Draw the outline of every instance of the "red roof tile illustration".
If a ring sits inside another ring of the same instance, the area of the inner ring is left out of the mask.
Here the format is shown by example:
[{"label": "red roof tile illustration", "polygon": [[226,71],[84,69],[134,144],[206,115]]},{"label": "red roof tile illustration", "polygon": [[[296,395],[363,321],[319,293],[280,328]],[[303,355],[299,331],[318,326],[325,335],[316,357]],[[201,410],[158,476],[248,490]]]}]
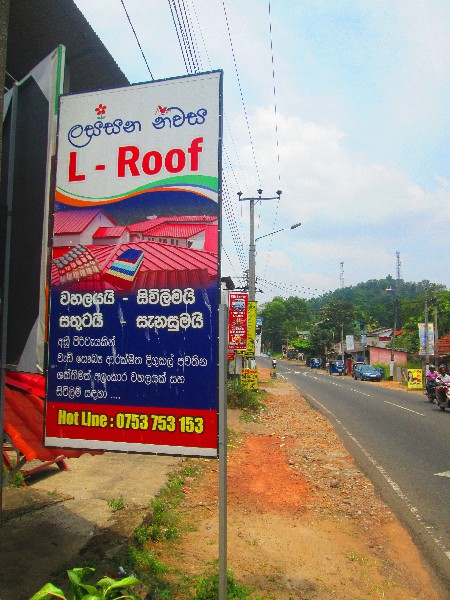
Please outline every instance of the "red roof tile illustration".
[{"label": "red roof tile illustration", "polygon": [[205,230],[205,226],[200,225],[182,224],[171,224],[168,223],[149,229],[144,233],[148,236],[154,237],[187,239],[192,237]]},{"label": "red roof tile illustration", "polygon": [[203,215],[195,216],[189,215],[185,216],[178,215],[174,216],[164,216],[146,220],[141,222],[130,224],[127,227],[132,233],[145,232],[152,228],[165,224],[185,223],[196,224],[206,224],[218,221],[218,217],[215,215]]},{"label": "red roof tile illustration", "polygon": [[96,232],[93,234],[93,238],[114,238],[119,237],[123,234],[126,229],[126,226],[116,226],[114,227],[102,227],[98,228]]},{"label": "red roof tile illustration", "polygon": [[78,244],[59,257],[53,259],[53,263],[58,270],[60,281],[62,283],[80,280],[100,273],[100,268],[96,260],[87,248],[83,244]]},{"label": "red roof tile illustration", "polygon": [[189,287],[198,289],[208,287],[210,283],[210,279],[206,269],[195,269],[187,271],[171,271],[167,270],[157,271],[147,271],[139,273],[136,282],[136,287],[151,289],[153,288],[158,289],[168,288],[169,289],[183,289]]},{"label": "red roof tile illustration", "polygon": [[59,211],[55,213],[54,220],[54,234],[57,235],[82,233],[95,217],[101,213],[109,219],[114,226],[116,221],[101,209],[82,209],[77,210]]},{"label": "red roof tile illustration", "polygon": [[[154,242],[137,242],[123,243],[116,246],[105,245],[89,246],[88,249],[100,267],[101,272],[105,273],[119,256],[129,249],[143,251],[143,258],[134,287],[143,286],[149,272],[186,272],[197,272],[202,269],[208,276],[210,281],[217,277],[217,253],[209,252]],[[83,290],[87,291],[105,289],[99,285],[99,276],[83,280]],[[52,285],[62,285],[57,268],[52,263]],[[197,275],[193,273],[193,278],[197,280]]]}]

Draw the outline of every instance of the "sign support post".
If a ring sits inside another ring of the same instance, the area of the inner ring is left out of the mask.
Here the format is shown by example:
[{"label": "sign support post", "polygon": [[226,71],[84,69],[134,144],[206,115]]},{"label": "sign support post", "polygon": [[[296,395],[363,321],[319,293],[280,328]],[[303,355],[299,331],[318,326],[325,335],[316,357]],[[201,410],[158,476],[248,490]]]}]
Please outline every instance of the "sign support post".
[{"label": "sign support post", "polygon": [[227,404],[226,371],[228,342],[227,338],[228,324],[228,307],[224,304],[220,304],[219,307],[219,442],[218,446],[219,454],[219,600],[226,600],[227,596]]},{"label": "sign support post", "polygon": [[[10,140],[7,189],[7,197],[5,227],[6,233],[4,248],[5,253],[3,291],[3,297],[0,301],[3,305],[2,310],[1,343],[0,350],[0,439],[3,449],[4,433],[5,395],[6,361],[7,347],[7,333],[8,317],[9,277],[11,254],[11,223],[13,196],[15,152],[15,143],[17,116],[18,90],[17,84],[13,89],[13,93],[11,105]],[[3,476],[0,480],[0,523],[2,522],[3,502]]]}]

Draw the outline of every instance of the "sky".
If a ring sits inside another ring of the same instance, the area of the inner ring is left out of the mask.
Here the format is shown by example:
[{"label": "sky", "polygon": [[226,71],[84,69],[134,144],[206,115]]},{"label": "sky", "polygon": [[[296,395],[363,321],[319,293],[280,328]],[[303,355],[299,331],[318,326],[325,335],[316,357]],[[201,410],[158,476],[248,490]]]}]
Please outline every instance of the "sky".
[{"label": "sky", "polygon": [[[224,0],[123,0],[148,65],[148,69],[120,0],[74,0],[131,83],[161,79],[187,74],[171,10],[177,4],[185,7],[201,71],[224,69],[223,191],[223,233],[222,276],[230,275],[238,287],[248,266],[249,226],[249,201],[238,202],[238,191],[244,197],[273,196],[281,189],[281,199],[262,201],[255,206],[255,232],[256,244],[257,301],[266,302],[277,296],[310,298],[346,286],[399,273],[406,282],[428,280],[450,287],[450,107],[450,2],[442,0]],[[290,225],[300,222],[301,226],[291,230]]]}]

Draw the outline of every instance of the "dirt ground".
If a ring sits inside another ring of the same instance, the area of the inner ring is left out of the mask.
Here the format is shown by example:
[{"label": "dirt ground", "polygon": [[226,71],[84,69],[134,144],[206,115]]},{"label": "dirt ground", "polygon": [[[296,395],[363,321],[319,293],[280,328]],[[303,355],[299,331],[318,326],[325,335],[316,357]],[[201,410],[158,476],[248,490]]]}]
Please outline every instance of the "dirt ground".
[{"label": "dirt ground", "polygon": [[[293,386],[281,378],[271,381],[267,370],[260,369],[260,383],[267,408],[258,422],[243,420],[240,411],[228,410],[229,445],[228,452],[228,565],[239,582],[251,587],[264,600],[365,600],[383,598],[394,600],[443,600],[450,597],[432,578],[409,535],[376,494],[372,485],[357,468],[328,421],[309,406]],[[83,566],[89,559],[113,556],[148,511],[148,502],[166,481],[167,473],[179,465],[181,459],[136,455],[107,454],[100,456],[87,455],[70,461],[71,471],[57,472],[20,490],[8,490],[4,498],[6,519],[0,530],[0,600],[26,600],[62,566]],[[200,476],[187,484],[185,501],[180,508],[180,514],[190,530],[174,545],[160,544],[153,549],[165,563],[190,575],[202,575],[218,554],[218,461],[206,460]],[[114,514],[106,502],[120,496],[125,500],[126,508]]]},{"label": "dirt ground", "polygon": [[[27,600],[44,584],[50,581],[63,585],[54,576],[66,569],[107,560],[117,552],[148,513],[150,501],[166,483],[168,473],[179,465],[180,458],[114,453],[107,453],[100,455],[83,454],[80,458],[67,460],[70,470],[60,472],[57,467],[48,468],[45,475],[31,480],[26,488],[5,488],[3,500],[3,521],[0,527],[0,600]],[[108,503],[123,498],[125,509],[114,512]]]},{"label": "dirt ground", "polygon": [[[298,600],[363,600],[385,598],[392,600],[441,600],[449,596],[432,579],[409,535],[377,495],[371,483],[357,468],[329,422],[309,406],[292,385],[281,379],[271,382],[266,371],[260,370],[263,387],[271,394],[265,400],[268,409],[260,423],[242,421],[240,411],[229,411],[228,426],[234,433],[230,441],[228,461],[228,564],[239,582],[252,587],[263,599]],[[183,543],[183,568],[191,574],[203,572],[205,564],[217,555],[218,522],[217,509],[218,464],[212,463],[204,477],[191,485],[184,508],[190,522],[195,521],[196,530],[188,534]]]}]

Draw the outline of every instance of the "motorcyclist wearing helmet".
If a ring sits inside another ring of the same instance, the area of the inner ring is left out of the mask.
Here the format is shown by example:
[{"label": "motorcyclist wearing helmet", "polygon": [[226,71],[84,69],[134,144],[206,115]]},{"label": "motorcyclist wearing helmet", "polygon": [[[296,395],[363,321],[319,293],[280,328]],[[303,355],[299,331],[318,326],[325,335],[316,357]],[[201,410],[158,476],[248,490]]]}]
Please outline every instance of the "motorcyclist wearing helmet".
[{"label": "motorcyclist wearing helmet", "polygon": [[431,364],[430,363],[428,371],[426,373],[426,389],[427,393],[431,393],[432,389],[437,386],[436,385],[436,379],[438,375],[435,365]]},{"label": "motorcyclist wearing helmet", "polygon": [[445,364],[441,364],[438,369],[439,372],[436,378],[436,395],[439,406],[441,404],[446,404],[447,400],[446,395],[446,387],[450,385],[450,376],[447,372],[447,368]]}]

